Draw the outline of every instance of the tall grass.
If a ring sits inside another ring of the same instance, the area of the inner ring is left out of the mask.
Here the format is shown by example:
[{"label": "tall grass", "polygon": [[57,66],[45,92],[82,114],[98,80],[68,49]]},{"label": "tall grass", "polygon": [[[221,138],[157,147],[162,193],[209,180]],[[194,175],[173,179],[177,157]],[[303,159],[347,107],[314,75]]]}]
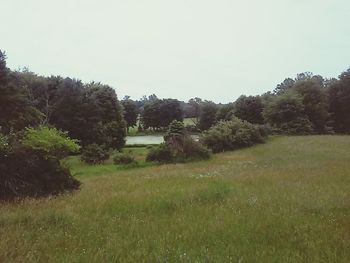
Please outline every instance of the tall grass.
[{"label": "tall grass", "polygon": [[[81,191],[49,199],[28,200],[15,204],[0,204],[0,262],[350,262],[350,136],[309,136],[305,137],[283,137],[273,138],[266,144],[238,151],[215,155],[211,160],[187,164],[154,166],[137,169],[125,169],[115,170],[107,168],[102,172],[97,168],[99,176],[94,176],[92,172],[85,173],[83,168],[78,176],[83,183]],[[73,163],[73,169],[79,169],[80,163]]]}]

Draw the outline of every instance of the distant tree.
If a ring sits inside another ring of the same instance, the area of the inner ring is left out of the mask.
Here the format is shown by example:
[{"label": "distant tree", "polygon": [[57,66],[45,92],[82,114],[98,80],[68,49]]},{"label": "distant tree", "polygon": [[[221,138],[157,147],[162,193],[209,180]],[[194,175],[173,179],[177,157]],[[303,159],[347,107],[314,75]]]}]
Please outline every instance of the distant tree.
[{"label": "distant tree", "polygon": [[11,131],[17,131],[22,129],[30,125],[34,125],[40,123],[42,117],[42,113],[38,110],[37,110],[29,99],[28,90],[23,87],[18,85],[15,77],[6,66],[6,58],[5,53],[0,51],[0,127],[3,133],[8,133]]},{"label": "distant tree", "polygon": [[213,102],[209,101],[206,101],[202,103],[201,108],[201,112],[198,125],[199,129],[203,130],[207,130],[208,129],[215,124],[216,120],[216,116],[218,109],[217,105]]},{"label": "distant tree", "polygon": [[298,73],[295,79],[295,81],[301,81],[308,80],[312,79],[314,75],[313,74],[312,72],[301,72],[303,73]]},{"label": "distant tree", "polygon": [[136,103],[130,99],[131,98],[125,97],[121,102],[123,106],[123,113],[124,119],[126,122],[127,130],[129,130],[129,127],[133,127],[136,126],[137,122],[138,115],[138,111]]},{"label": "distant tree", "polygon": [[175,99],[163,99],[161,104],[160,107],[160,123],[161,127],[168,127],[171,122],[175,120],[178,121],[183,121],[183,110],[181,106],[179,101]]},{"label": "distant tree", "polygon": [[38,109],[43,113],[44,117],[42,123],[54,126],[64,131],[68,131],[70,137],[80,140],[83,146],[94,143],[103,144],[107,147],[116,148],[118,149],[124,145],[125,130],[126,126],[122,114],[122,109],[114,90],[109,86],[93,82],[85,85],[79,80],[57,76],[52,76],[48,78],[39,77],[32,73],[28,72],[16,72],[22,86],[26,86],[30,92],[29,96]]},{"label": "distant tree", "polygon": [[187,104],[189,108],[188,110],[189,112],[189,117],[194,119],[195,125],[197,125],[199,121],[199,119],[201,112],[201,107],[203,102],[201,98],[196,97],[189,100]]},{"label": "distant tree", "polygon": [[295,92],[290,91],[282,95],[274,97],[266,106],[263,113],[266,120],[272,127],[278,129],[280,132],[290,134],[307,134],[312,132],[312,125],[307,117],[304,112],[303,98]]},{"label": "distant tree", "polygon": [[350,133],[350,68],[339,76],[339,80],[335,82],[330,86],[329,91],[329,101],[331,117],[335,131],[341,133]]},{"label": "distant tree", "polygon": [[156,129],[161,128],[165,128],[174,120],[183,121],[183,111],[179,101],[174,99],[165,99],[161,100],[157,100],[151,101],[145,104],[143,111],[141,115],[141,120],[143,124],[144,128],[152,128]]},{"label": "distant tree", "polygon": [[146,102],[148,103],[144,104],[142,113],[141,114],[141,120],[143,127],[143,128],[147,129],[150,128],[157,129],[161,127],[160,120],[160,110],[161,100],[157,100],[152,102]]},{"label": "distant tree", "polygon": [[234,116],[234,104],[232,103],[228,103],[230,104],[223,105],[220,107],[219,107],[217,112],[216,119],[218,121],[222,120],[226,121],[231,120]]},{"label": "distant tree", "polygon": [[234,105],[234,115],[240,119],[245,120],[251,123],[256,124],[262,124],[264,123],[264,119],[262,114],[264,107],[263,102],[260,96],[248,96],[241,95],[236,101]]},{"label": "distant tree", "polygon": [[82,108],[82,117],[84,121],[84,132],[82,135],[84,145],[95,143],[116,149],[120,149],[125,143],[126,129],[126,124],[122,115],[122,107],[119,102],[114,89],[109,86],[93,82],[86,85]]},{"label": "distant tree", "polygon": [[311,122],[316,133],[321,133],[325,132],[327,123],[329,117],[328,108],[328,101],[326,91],[322,86],[323,80],[315,78],[303,80],[301,81],[297,81],[293,87],[296,92],[302,96],[302,100],[304,107],[304,112],[305,114]]},{"label": "distant tree", "polygon": [[298,75],[293,79],[291,78],[286,78],[282,83],[278,84],[273,93],[276,95],[279,95],[284,93],[289,90],[294,86],[296,82],[305,81],[309,81],[311,80],[316,83],[323,87],[326,85],[327,81],[322,76],[318,75],[313,75],[313,73],[311,72],[303,72],[303,73],[296,74]]},{"label": "distant tree", "polygon": [[295,82],[296,81],[290,78],[286,78],[282,83],[278,84],[274,91],[273,92],[273,93],[278,95],[283,93],[290,89],[294,84]]},{"label": "distant tree", "polygon": [[6,57],[7,59],[5,52],[4,52],[0,50],[0,85],[4,85],[7,84],[8,80],[9,70],[7,67],[6,62]]}]

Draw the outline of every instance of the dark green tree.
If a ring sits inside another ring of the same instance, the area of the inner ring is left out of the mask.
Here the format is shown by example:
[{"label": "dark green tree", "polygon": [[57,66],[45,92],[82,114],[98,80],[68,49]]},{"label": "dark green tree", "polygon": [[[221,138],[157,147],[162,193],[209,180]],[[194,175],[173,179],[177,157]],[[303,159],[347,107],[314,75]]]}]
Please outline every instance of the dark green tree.
[{"label": "dark green tree", "polygon": [[322,83],[319,79],[315,78],[305,80],[297,81],[293,87],[296,92],[302,96],[302,100],[304,107],[304,112],[305,114],[311,122],[316,133],[322,133],[326,131],[326,127],[329,116],[328,109],[328,101],[326,91],[323,87]]},{"label": "dark green tree", "polygon": [[143,110],[141,114],[141,120],[143,124],[144,128],[154,128],[152,129],[166,128],[173,120],[182,121],[183,119],[183,111],[179,101],[174,99],[165,99],[161,100],[157,100],[151,101],[145,104]]},{"label": "dark green tree", "polygon": [[339,133],[350,133],[350,68],[339,76],[339,80],[335,82],[330,86],[329,91],[329,105],[330,109],[331,117],[335,131]]},{"label": "dark green tree", "polygon": [[302,96],[293,91],[289,91],[279,96],[274,97],[266,106],[263,113],[266,120],[272,127],[278,129],[280,132],[290,134],[307,134],[312,132],[312,124],[304,113],[304,109],[303,100]]},{"label": "dark green tree", "polygon": [[41,112],[34,107],[33,103],[29,100],[29,96],[28,91],[25,87],[19,85],[15,75],[11,73],[9,69],[6,66],[6,57],[4,52],[0,51],[0,127],[3,133],[8,133],[11,131],[17,131],[22,129],[30,125],[39,124],[41,120],[42,116]]},{"label": "dark green tree", "polygon": [[245,120],[251,123],[256,124],[262,124],[264,123],[264,119],[262,114],[264,107],[263,102],[260,96],[248,96],[241,95],[236,101],[234,105],[234,115],[240,119]]},{"label": "dark green tree", "polygon": [[218,121],[222,120],[226,121],[231,120],[234,116],[234,104],[232,103],[228,103],[230,104],[223,105],[220,107],[219,108],[217,112],[216,119]]},{"label": "dark green tree", "polygon": [[175,120],[178,121],[183,121],[183,110],[179,101],[175,99],[163,99],[161,104],[160,107],[160,126],[164,128],[169,126],[170,123]]},{"label": "dark green tree", "polygon": [[128,97],[125,97],[121,102],[123,106],[123,113],[124,119],[126,122],[127,130],[129,130],[129,127],[133,127],[137,125],[138,112],[137,105],[135,102]]},{"label": "dark green tree", "polygon": [[213,102],[209,101],[206,101],[202,103],[201,108],[201,113],[200,115],[198,127],[203,131],[208,129],[215,124],[216,120],[216,117],[218,109],[217,105]]},{"label": "dark green tree", "polygon": [[201,112],[201,107],[203,102],[201,98],[195,97],[190,99],[187,104],[188,106],[188,115],[190,118],[194,118],[195,122],[195,125],[198,125],[199,119]]}]

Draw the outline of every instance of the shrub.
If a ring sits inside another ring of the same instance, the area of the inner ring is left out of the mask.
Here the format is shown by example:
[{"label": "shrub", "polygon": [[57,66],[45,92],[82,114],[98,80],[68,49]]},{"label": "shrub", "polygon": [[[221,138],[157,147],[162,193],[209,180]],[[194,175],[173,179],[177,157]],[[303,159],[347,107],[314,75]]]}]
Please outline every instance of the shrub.
[{"label": "shrub", "polygon": [[[70,173],[69,169],[62,167],[59,159],[69,151],[78,150],[79,146],[62,133],[56,130],[45,127],[40,127],[36,129],[27,129],[23,133],[12,134],[9,136],[0,135],[0,200],[8,200],[27,197],[36,197],[59,194],[67,190],[71,190],[78,189],[80,184]],[[42,133],[43,137],[38,136]],[[22,139],[17,138],[22,137]]]},{"label": "shrub", "polygon": [[189,137],[185,137],[183,147],[184,159],[187,160],[202,160],[209,159],[210,157],[210,151],[199,142],[198,142],[194,140],[191,137],[187,136]]},{"label": "shrub", "polygon": [[163,143],[159,145],[159,146],[151,148],[146,157],[146,161],[151,162],[153,161],[163,163],[170,163],[174,161],[173,153],[169,146],[165,143]]},{"label": "shrub", "polygon": [[299,117],[292,121],[286,122],[280,125],[280,129],[281,133],[291,135],[304,135],[311,134],[313,131],[313,126],[309,119],[304,117]]},{"label": "shrub", "polygon": [[266,137],[266,133],[262,127],[250,123],[239,119],[235,118],[230,121],[221,121],[216,125],[212,127],[202,135],[201,140],[203,143],[215,153],[230,150],[234,150],[240,148],[251,146],[258,143],[263,143]]},{"label": "shrub", "polygon": [[210,152],[202,145],[198,142],[194,141],[185,131],[183,123],[178,121],[173,121],[169,126],[168,130],[165,136],[164,135],[165,142],[159,146],[151,149],[147,156],[146,161],[156,161],[162,163],[168,163],[183,162],[191,160],[195,160],[208,159],[210,156]]},{"label": "shrub", "polygon": [[8,200],[16,198],[31,197],[37,197],[58,194],[68,190],[78,189],[80,184],[74,177],[72,177],[68,169],[61,167],[59,161],[54,159],[46,159],[45,157],[38,155],[35,151],[21,148],[4,155],[0,156],[0,168],[1,172],[0,179],[0,199],[4,200]]},{"label": "shrub", "polygon": [[136,161],[134,156],[132,155],[131,151],[126,151],[128,152],[120,153],[116,154],[113,158],[114,165],[115,164],[120,165],[120,164],[124,165],[137,164],[137,161]]},{"label": "shrub", "polygon": [[81,160],[89,164],[100,164],[107,160],[109,157],[110,156],[108,150],[107,151],[104,147],[94,143],[83,148],[81,158]]},{"label": "shrub", "polygon": [[61,131],[54,128],[50,128],[46,126],[40,126],[36,128],[27,128],[24,132],[23,138],[21,142],[24,146],[37,152],[44,157],[48,159],[53,158],[60,159],[66,156],[70,153],[77,152],[79,151],[80,147],[77,140],[71,139],[68,137],[67,133]]}]

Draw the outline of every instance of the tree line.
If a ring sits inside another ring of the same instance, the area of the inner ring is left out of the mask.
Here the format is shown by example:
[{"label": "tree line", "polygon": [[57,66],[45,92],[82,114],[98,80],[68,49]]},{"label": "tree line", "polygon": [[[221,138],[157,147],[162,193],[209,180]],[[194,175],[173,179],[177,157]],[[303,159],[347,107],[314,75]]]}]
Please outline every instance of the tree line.
[{"label": "tree line", "polygon": [[13,71],[6,67],[6,57],[4,52],[0,51],[0,125],[2,134],[20,130],[26,127],[41,124],[50,125],[67,132],[71,138],[78,139],[83,146],[95,143],[119,150],[124,144],[124,139],[129,128],[138,126],[139,130],[165,130],[173,120],[181,121],[185,118],[191,118],[193,124],[188,126],[193,131],[204,131],[220,121],[229,120],[234,116],[251,123],[268,125],[275,132],[291,134],[326,133],[332,132],[341,133],[350,133],[350,69],[340,74],[339,78],[327,79],[308,72],[299,74],[294,78],[287,78],[273,90],[257,96],[247,96],[243,95],[231,103],[225,104],[219,104],[196,97],[186,102],[173,99],[159,99],[156,95],[144,96],[138,100],[132,100],[128,95],[119,101],[115,90],[110,86],[97,82],[84,83],[77,79],[58,76],[43,77],[27,70]]},{"label": "tree line", "polygon": [[337,78],[327,79],[309,72],[299,74],[294,78],[287,78],[273,90],[257,96],[240,96],[237,100],[227,104],[218,104],[198,98],[193,98],[186,102],[169,99],[161,100],[155,95],[144,97],[140,100],[133,101],[129,98],[122,101],[127,116],[133,115],[132,119],[126,119],[128,127],[135,126],[139,115],[139,125],[141,129],[159,129],[166,128],[172,120],[181,120],[185,118],[191,118],[193,122],[192,129],[197,132],[206,130],[222,120],[230,120],[235,117],[253,124],[260,124],[267,125],[273,132],[289,134],[311,134],[336,133],[350,133],[350,68]]}]

